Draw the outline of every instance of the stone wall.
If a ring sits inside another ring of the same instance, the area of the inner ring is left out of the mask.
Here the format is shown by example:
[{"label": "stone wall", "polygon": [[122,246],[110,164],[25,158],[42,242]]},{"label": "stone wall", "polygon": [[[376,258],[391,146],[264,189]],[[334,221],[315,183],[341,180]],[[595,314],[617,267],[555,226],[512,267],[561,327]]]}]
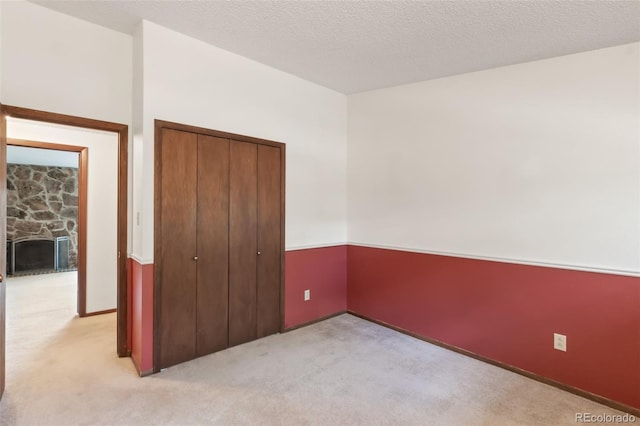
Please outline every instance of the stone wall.
[{"label": "stone wall", "polygon": [[39,237],[52,239],[57,237],[70,236],[70,249],[69,256],[70,268],[77,269],[77,261],[78,169],[74,168],[30,165],[7,164],[7,239],[18,239],[28,237]]}]

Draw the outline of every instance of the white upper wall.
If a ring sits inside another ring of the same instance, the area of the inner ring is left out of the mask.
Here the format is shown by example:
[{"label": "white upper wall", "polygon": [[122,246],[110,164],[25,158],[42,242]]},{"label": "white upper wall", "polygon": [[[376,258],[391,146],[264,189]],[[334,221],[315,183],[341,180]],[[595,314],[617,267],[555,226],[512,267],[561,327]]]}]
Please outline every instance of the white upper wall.
[{"label": "white upper wall", "polygon": [[23,1],[2,1],[0,48],[0,100],[5,104],[127,124],[131,122],[131,56],[132,48],[131,37],[51,10],[35,4]]},{"label": "white upper wall", "polygon": [[131,132],[132,138],[130,149],[129,175],[131,180],[131,186],[129,207],[131,214],[130,228],[132,237],[130,254],[140,263],[151,263],[153,258],[150,254],[148,259],[143,259],[142,216],[142,197],[143,193],[142,180],[144,164],[143,116],[143,91],[144,87],[143,76],[143,45],[142,22],[133,34],[132,47],[132,126]]},{"label": "white upper wall", "polygon": [[627,45],[353,95],[349,97],[348,242],[416,250],[495,258],[640,273],[640,42]]},{"label": "white upper wall", "polygon": [[127,36],[28,2],[2,2],[0,42],[0,101],[6,104],[133,125],[131,129],[129,215],[131,236],[129,242],[132,254],[144,261],[150,261],[153,257],[153,120],[157,118],[284,142],[287,146],[287,248],[346,243],[346,96],[152,24],[144,23],[136,37]]},{"label": "white upper wall", "polygon": [[629,271],[639,270],[639,174],[640,60],[638,43],[360,94],[347,98],[343,95],[145,21],[134,38],[22,1],[0,2],[0,101],[6,104],[129,124],[134,145],[130,150],[130,220],[133,230],[133,253],[147,261],[153,258],[153,120],[157,118],[287,143],[287,249],[343,243],[347,240],[347,136],[349,140],[349,242],[400,248]]},{"label": "white upper wall", "polygon": [[286,143],[286,248],[291,248],[329,244],[344,244],[346,240],[346,119],[347,99],[344,95],[194,39],[145,21],[142,28],[144,169],[141,196],[143,215],[142,231],[144,258],[153,257],[153,132],[154,118]]},{"label": "white upper wall", "polygon": [[2,91],[3,82],[3,78],[2,55],[1,51],[3,46],[4,33],[3,28],[4,27],[3,22],[3,7],[4,9],[3,3],[5,2],[0,1],[0,102],[2,101],[2,97],[3,89]]},{"label": "white upper wall", "polygon": [[78,168],[79,155],[75,152],[52,150],[46,149],[7,145],[7,163],[20,164],[50,166]]},{"label": "white upper wall", "polygon": [[[2,11],[0,19],[0,102],[10,105],[131,125],[132,111],[132,37],[62,14],[32,3],[23,1],[1,1]],[[128,237],[128,244],[130,248],[132,238]],[[131,207],[131,190],[128,201]]]}]

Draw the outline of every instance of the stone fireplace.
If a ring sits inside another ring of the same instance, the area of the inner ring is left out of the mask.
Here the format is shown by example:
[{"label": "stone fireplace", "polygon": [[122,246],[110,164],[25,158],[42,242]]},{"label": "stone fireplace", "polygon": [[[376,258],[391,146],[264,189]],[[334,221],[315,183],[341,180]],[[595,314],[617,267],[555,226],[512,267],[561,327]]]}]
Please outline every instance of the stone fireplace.
[{"label": "stone fireplace", "polygon": [[[29,266],[36,270],[61,270],[56,253],[63,253],[65,270],[77,270],[77,253],[78,177],[77,168],[15,164],[7,164],[7,239],[12,246],[7,245],[7,250],[15,259],[15,272],[20,272],[20,268]],[[60,252],[59,247],[64,247],[66,251]]]}]

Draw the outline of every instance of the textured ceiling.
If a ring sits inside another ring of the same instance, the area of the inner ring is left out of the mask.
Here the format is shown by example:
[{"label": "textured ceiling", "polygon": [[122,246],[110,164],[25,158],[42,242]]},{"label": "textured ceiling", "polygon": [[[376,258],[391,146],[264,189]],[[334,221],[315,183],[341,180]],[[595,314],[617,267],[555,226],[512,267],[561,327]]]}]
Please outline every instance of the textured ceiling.
[{"label": "textured ceiling", "polygon": [[640,0],[551,1],[543,0],[515,1],[457,0],[453,1],[170,1],[34,0],[46,7],[130,34],[142,18],[324,86],[347,94],[590,50],[640,41]]}]

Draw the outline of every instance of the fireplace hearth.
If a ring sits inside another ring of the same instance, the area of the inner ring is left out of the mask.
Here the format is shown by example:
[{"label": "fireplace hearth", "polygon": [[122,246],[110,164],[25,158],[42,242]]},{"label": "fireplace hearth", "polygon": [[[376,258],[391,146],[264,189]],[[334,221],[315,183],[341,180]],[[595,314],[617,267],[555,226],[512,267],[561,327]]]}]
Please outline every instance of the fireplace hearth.
[{"label": "fireplace hearth", "polygon": [[7,274],[13,276],[39,274],[70,270],[69,265],[69,237],[59,237],[54,239],[32,238],[7,241]]}]

